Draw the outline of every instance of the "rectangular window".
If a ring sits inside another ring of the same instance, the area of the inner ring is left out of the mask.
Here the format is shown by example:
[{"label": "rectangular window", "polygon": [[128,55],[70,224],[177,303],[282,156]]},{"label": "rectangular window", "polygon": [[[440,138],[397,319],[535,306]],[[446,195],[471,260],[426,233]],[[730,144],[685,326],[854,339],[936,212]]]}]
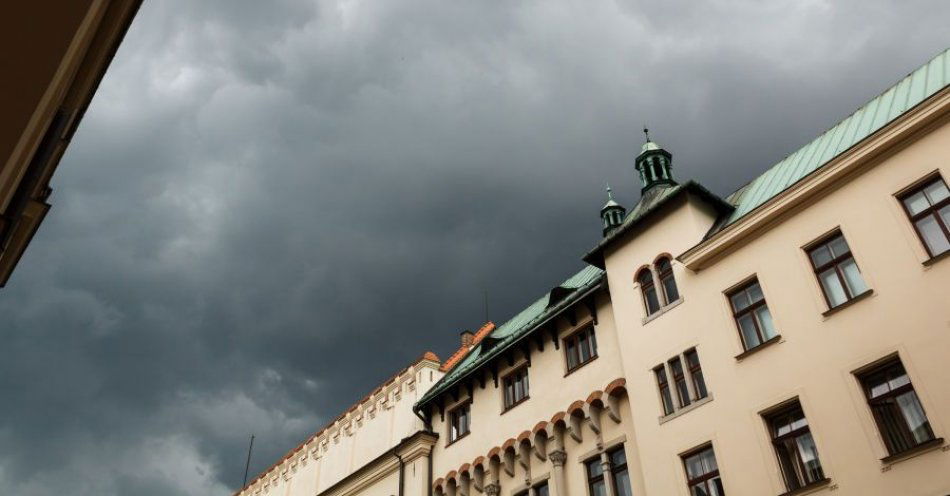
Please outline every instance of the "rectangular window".
[{"label": "rectangular window", "polygon": [[504,379],[504,402],[505,410],[509,409],[527,399],[528,399],[528,366],[522,366],[517,370],[507,375]]},{"label": "rectangular window", "polygon": [[744,349],[748,350],[756,347],[777,335],[772,320],[770,313],[760,286],[756,279],[744,286],[728,294],[730,303],[741,337]]},{"label": "rectangular window", "polygon": [[712,445],[708,445],[682,457],[686,473],[688,487],[690,496],[724,496],[725,494],[719,474],[718,467]]},{"label": "rectangular window", "polygon": [[534,487],[534,496],[549,496],[549,487],[547,481],[543,481],[545,482],[540,483]]},{"label": "rectangular window", "polygon": [[704,398],[708,395],[698,355],[695,349],[689,349],[684,354],[691,379],[692,380],[697,400]]},{"label": "rectangular window", "polygon": [[935,438],[928,419],[910,380],[899,358],[895,358],[886,363],[867,372],[861,373],[859,377],[878,428],[890,454],[895,455],[911,449]]},{"label": "rectangular window", "polygon": [[470,403],[465,403],[449,412],[449,444],[466,435],[470,432]]},{"label": "rectangular window", "polygon": [[808,249],[809,256],[829,307],[834,308],[866,292],[868,289],[846,241],[841,233],[837,232],[816,246]]},{"label": "rectangular window", "polygon": [[665,368],[662,365],[655,368],[654,371],[656,376],[662,404],[664,412],[664,415],[668,415],[674,412],[674,407]]},{"label": "rectangular window", "polygon": [[903,207],[928,253],[932,258],[950,250],[950,190],[939,175],[900,197]]},{"label": "rectangular window", "polygon": [[568,369],[568,373],[589,362],[597,357],[597,345],[593,326],[588,326],[582,330],[573,334],[565,339],[565,347]]},{"label": "rectangular window", "polygon": [[773,444],[787,489],[792,491],[819,481],[825,478],[818,455],[817,448],[811,434],[808,422],[798,401],[791,405],[766,416],[766,420],[768,424]]},{"label": "rectangular window", "polygon": [[[608,469],[611,477],[613,493],[616,496],[632,496],[626,457],[622,444],[620,446],[606,453],[606,458],[608,462]],[[603,455],[599,455],[585,462],[589,491],[589,496],[607,496],[604,466],[602,459]]]},{"label": "rectangular window", "polygon": [[627,462],[623,445],[607,453],[610,461],[610,468],[612,477],[614,493],[615,496],[632,496],[632,493],[627,465]]},{"label": "rectangular window", "polygon": [[589,490],[589,496],[606,496],[606,484],[604,478],[603,466],[599,457],[590,460],[585,463]]},{"label": "rectangular window", "polygon": [[672,375],[679,403],[680,408],[690,405],[690,397],[685,375],[680,358],[676,357],[668,361]]}]

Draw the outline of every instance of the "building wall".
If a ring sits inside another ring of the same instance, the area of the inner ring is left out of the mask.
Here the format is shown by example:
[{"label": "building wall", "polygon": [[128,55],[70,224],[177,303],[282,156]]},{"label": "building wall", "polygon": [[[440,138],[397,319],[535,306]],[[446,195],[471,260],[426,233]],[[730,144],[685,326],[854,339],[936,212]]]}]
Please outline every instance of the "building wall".
[{"label": "building wall", "polygon": [[[785,490],[761,411],[797,396],[809,422],[826,475],[843,494],[882,495],[944,494],[950,487],[950,454],[943,448],[892,464],[881,463],[887,453],[853,371],[895,352],[900,355],[938,438],[950,429],[950,388],[946,387],[946,359],[950,344],[950,260],[924,266],[927,255],[894,194],[935,170],[950,179],[950,126],[944,124],[837,189],[790,216],[708,268],[694,273],[677,264],[675,271],[683,303],[644,325],[644,310],[633,277],[638,267],[661,252],[679,253],[701,239],[695,235],[698,210],[684,204],[664,220],[608,253],[606,262],[642,463],[647,494],[687,495],[685,476],[678,454],[711,440],[728,495],[782,494]],[[872,296],[830,315],[803,246],[840,227],[872,292]],[[695,345],[713,400],[663,424],[658,419],[662,414],[652,367]],[[735,358],[743,349],[724,291],[751,276],[757,275],[782,341],[741,359]]]},{"label": "building wall", "polygon": [[[555,349],[549,336],[544,337],[543,350],[539,350],[534,339],[530,339],[529,399],[504,412],[503,376],[526,363],[523,351],[512,353],[512,366],[504,358],[499,360],[498,387],[494,385],[491,375],[485,370],[485,389],[475,382],[472,398],[462,387],[458,400],[449,395],[444,399],[444,416],[435,411],[432,422],[433,430],[441,437],[434,450],[434,471],[436,478],[436,495],[474,495],[485,491],[484,486],[492,482],[492,459],[501,466],[494,471],[498,479],[501,495],[513,495],[527,489],[529,485],[546,479],[554,487],[555,469],[549,453],[562,449],[567,455],[564,473],[569,494],[585,494],[587,481],[582,468],[582,460],[597,456],[598,452],[624,442],[631,444],[636,440],[626,403],[621,399],[620,422],[610,421],[605,413],[599,413],[602,429],[600,434],[593,432],[585,421],[580,423],[579,440],[565,432],[564,425],[551,423],[552,417],[567,412],[572,404],[585,403],[588,397],[624,375],[609,295],[604,290],[596,298],[597,322],[594,326],[599,357],[568,374],[563,339],[593,323],[593,317],[583,304],[575,306],[576,325],[563,316],[557,319],[559,348]],[[450,443],[448,439],[448,414],[454,408],[471,400],[471,434]],[[485,473],[478,484],[474,467],[481,456]],[[636,474],[633,478],[635,493],[643,494],[642,477]],[[511,472],[504,469],[506,451],[511,458]],[[533,432],[540,424],[547,424],[545,435]],[[638,465],[631,460],[630,471],[636,471]],[[469,464],[467,479],[460,475]],[[628,457],[636,457],[636,451],[628,450]],[[493,448],[501,453],[492,457]],[[540,448],[546,456],[537,455]]]},{"label": "building wall", "polygon": [[[437,361],[422,359],[402,372],[369,395],[343,415],[285,456],[282,460],[254,479],[240,495],[312,496],[333,489],[338,491],[352,482],[345,480],[374,463],[379,463],[378,458],[407,438],[424,429],[422,421],[413,413],[412,406],[442,375]],[[385,469],[393,472],[360,490],[361,495],[373,496],[377,492],[390,496],[396,493],[398,477],[394,455]]]}]

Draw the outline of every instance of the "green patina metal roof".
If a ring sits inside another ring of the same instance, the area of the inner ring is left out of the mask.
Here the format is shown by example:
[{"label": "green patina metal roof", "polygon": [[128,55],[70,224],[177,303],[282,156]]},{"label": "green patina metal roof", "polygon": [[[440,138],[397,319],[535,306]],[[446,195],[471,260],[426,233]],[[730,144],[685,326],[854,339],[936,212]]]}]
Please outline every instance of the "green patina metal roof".
[{"label": "green patina metal roof", "polygon": [[[721,210],[724,216],[710,234],[738,220],[803,178],[950,84],[950,48],[938,55],[814,140],[773,166],[767,171],[723,200],[694,181],[676,185],[660,184],[648,189],[634,208],[627,214],[622,225],[614,230],[583,258],[586,262],[602,265],[604,248],[682,192],[690,192],[699,195]],[[415,404],[418,409],[450,388],[491,359],[503,352],[551,318],[603,283],[604,271],[589,265],[500,326],[474,348]],[[658,147],[648,140],[641,153]]]},{"label": "green patina metal roof", "polygon": [[719,230],[745,216],[753,210],[883,127],[902,114],[925,100],[950,84],[950,48],[938,55],[814,140],[773,166],[763,174],[728,197],[728,201],[737,207],[719,226]]},{"label": "green patina metal roof", "polygon": [[602,284],[605,272],[593,266],[587,266],[553,289],[497,328],[477,345],[424,395],[415,406],[420,408],[441,393],[446,391],[492,358],[499,355],[543,324]]}]

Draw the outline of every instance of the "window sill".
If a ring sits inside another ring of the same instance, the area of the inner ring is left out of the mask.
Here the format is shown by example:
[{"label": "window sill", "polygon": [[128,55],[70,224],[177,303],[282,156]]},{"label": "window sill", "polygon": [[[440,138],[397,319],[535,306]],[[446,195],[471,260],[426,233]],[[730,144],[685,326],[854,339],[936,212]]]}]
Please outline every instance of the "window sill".
[{"label": "window sill", "polygon": [[938,255],[932,257],[922,263],[923,266],[929,267],[946,258],[950,258],[950,249]]},{"label": "window sill", "polygon": [[504,408],[500,414],[502,415],[515,408],[525,402],[531,397],[527,396],[524,397],[518,401]]},{"label": "window sill", "polygon": [[829,478],[825,478],[801,487],[797,489],[780,494],[779,496],[799,496],[810,493],[824,487],[830,485],[831,479]]},{"label": "window sill", "polygon": [[597,359],[600,355],[596,355],[591,358],[585,362],[582,363],[573,368],[568,370],[564,375],[564,378],[576,372]]},{"label": "window sill", "polygon": [[461,435],[453,440],[447,440],[447,441],[445,446],[446,448],[454,444],[463,439],[470,434],[471,431],[469,431],[464,434]]},{"label": "window sill", "polygon": [[881,462],[888,465],[911,458],[936,449],[944,445],[944,438],[936,438],[929,441],[927,441],[909,449],[899,453],[891,455],[881,459]]},{"label": "window sill", "polygon": [[829,309],[822,313],[822,316],[827,317],[844,309],[851,306],[856,303],[865,299],[873,295],[874,293],[873,289],[868,289],[866,291],[839,305]]},{"label": "window sill", "polygon": [[781,342],[782,335],[778,334],[777,335],[763,342],[758,345],[743,352],[735,356],[736,361],[740,361],[749,356],[757,352],[774,344]]},{"label": "window sill", "polygon": [[657,311],[642,319],[642,325],[645,325],[650,322],[658,318],[682,303],[684,300],[682,296],[678,299],[657,310]]},{"label": "window sill", "polygon": [[685,407],[683,407],[667,415],[659,417],[659,424],[661,425],[687,413],[695,409],[712,401],[713,397],[711,393],[708,393],[706,397],[695,401]]}]

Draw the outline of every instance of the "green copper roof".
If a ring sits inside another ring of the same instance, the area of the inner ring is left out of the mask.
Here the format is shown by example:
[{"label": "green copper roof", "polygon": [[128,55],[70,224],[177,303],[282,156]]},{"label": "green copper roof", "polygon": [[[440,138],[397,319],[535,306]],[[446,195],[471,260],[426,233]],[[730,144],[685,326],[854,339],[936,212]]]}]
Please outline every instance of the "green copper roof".
[{"label": "green copper roof", "polygon": [[737,207],[719,226],[719,230],[738,220],[756,208],[875,132],[905,112],[946,87],[950,82],[950,48],[938,55],[814,140],[773,166],[763,174],[728,197],[728,201]]},{"label": "green copper roof", "polygon": [[419,408],[454,385],[494,357],[499,355],[553,317],[601,285],[603,281],[604,272],[595,267],[587,266],[553,289],[497,328],[477,345],[424,395],[415,406]]},{"label": "green copper roof", "polygon": [[641,154],[642,154],[648,151],[662,149],[657,144],[652,141],[646,141],[642,146],[641,150]]}]

